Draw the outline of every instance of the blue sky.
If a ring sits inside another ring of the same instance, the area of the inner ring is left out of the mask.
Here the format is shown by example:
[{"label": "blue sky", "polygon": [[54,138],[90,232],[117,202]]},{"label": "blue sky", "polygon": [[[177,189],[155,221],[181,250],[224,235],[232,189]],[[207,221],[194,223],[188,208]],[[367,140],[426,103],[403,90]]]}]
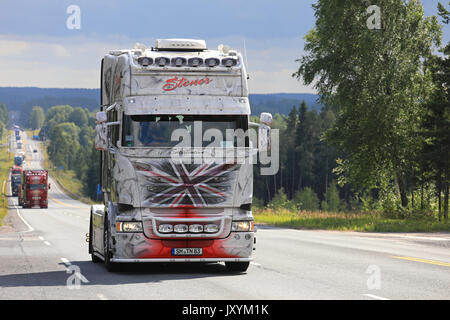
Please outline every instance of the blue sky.
[{"label": "blue sky", "polygon": [[[303,37],[314,25],[314,13],[311,7],[314,0],[248,0],[244,1],[230,0],[151,1],[137,0],[121,1],[107,0],[42,0],[38,1],[2,0],[0,17],[0,86],[80,87],[95,88],[99,86],[99,64],[102,56],[110,50],[131,47],[138,41],[152,47],[156,38],[189,38],[206,39],[209,49],[223,43],[242,51],[245,43],[250,77],[250,89],[252,93],[291,92],[314,92],[312,88],[305,86],[289,76],[299,67],[296,61],[303,53]],[[70,5],[78,5],[81,10],[81,30],[70,30],[65,26],[69,15],[65,12]],[[426,15],[436,14],[437,0],[422,0]],[[444,39],[450,41],[450,26],[445,26]]]}]

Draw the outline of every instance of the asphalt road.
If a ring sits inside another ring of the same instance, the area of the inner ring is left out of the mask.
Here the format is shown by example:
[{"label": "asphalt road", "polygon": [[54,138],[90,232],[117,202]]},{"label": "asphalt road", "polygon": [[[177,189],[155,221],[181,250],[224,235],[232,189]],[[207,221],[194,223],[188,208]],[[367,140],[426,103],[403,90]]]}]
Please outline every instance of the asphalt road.
[{"label": "asphalt road", "polygon": [[[89,206],[74,200],[63,193],[52,180],[48,209],[22,209],[17,206],[17,198],[9,197],[11,210],[7,220],[12,226],[0,230],[0,299],[98,299],[102,300],[149,299],[187,299],[191,300],[218,299],[278,300],[339,299],[373,300],[384,299],[450,299],[450,234],[373,234],[349,232],[304,231],[259,226],[257,234],[257,249],[253,260],[246,274],[229,274],[223,264],[154,264],[126,265],[121,272],[110,273],[100,264],[91,263],[87,250],[86,235],[89,223]],[[38,143],[27,139],[25,147],[27,151],[26,167],[41,168],[41,154],[32,152]]]}]

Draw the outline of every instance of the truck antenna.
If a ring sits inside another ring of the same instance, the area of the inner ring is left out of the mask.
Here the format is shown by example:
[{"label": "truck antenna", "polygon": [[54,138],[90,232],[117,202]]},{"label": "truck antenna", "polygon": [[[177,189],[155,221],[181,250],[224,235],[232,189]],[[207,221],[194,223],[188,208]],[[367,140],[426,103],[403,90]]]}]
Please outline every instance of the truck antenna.
[{"label": "truck antenna", "polygon": [[248,70],[249,70],[248,65],[248,61],[246,47],[245,37],[243,41],[244,43],[244,49],[245,61],[247,72],[247,79],[249,79]]}]

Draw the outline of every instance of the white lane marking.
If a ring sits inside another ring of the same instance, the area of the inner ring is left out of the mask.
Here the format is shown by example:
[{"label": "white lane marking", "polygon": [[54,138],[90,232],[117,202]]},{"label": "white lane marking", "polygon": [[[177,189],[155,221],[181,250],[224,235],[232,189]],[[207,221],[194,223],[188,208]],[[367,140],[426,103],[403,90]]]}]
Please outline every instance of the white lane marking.
[{"label": "white lane marking", "polygon": [[[88,281],[81,273],[76,272],[75,275],[84,283],[89,283],[89,279]],[[69,260],[63,257],[62,256],[61,260],[65,265],[68,270],[71,270],[67,267],[70,267],[72,265]]]},{"label": "white lane marking", "polygon": [[97,294],[97,297],[101,300],[109,300],[106,298],[107,297],[102,294]]},{"label": "white lane marking", "polygon": [[250,264],[256,266],[257,267],[261,267],[261,264],[254,262],[250,262]]},{"label": "white lane marking", "polygon": [[17,214],[22,221],[28,228],[28,230],[23,232],[20,233],[29,232],[30,232],[34,231],[34,228],[24,219],[20,213],[19,209],[14,205],[14,206],[16,209]]},{"label": "white lane marking", "polygon": [[370,294],[362,294],[365,296],[378,300],[390,300],[390,299],[374,295]]},{"label": "white lane marking", "polygon": [[46,246],[51,246],[50,242],[46,241],[44,241],[44,244],[48,245]]},{"label": "white lane marking", "polygon": [[42,241],[45,239],[41,236],[37,237]]},{"label": "white lane marking", "polygon": [[[16,209],[17,214],[24,224],[26,225],[28,229],[27,231],[19,232],[20,233],[25,233],[34,231],[34,228],[24,219],[20,213],[19,208],[14,204],[13,204],[15,209]],[[8,180],[11,179],[10,172],[8,175]],[[7,184],[7,190],[8,188],[11,189],[10,184]],[[11,190],[10,191],[9,189],[10,193],[12,193]]]},{"label": "white lane marking", "polygon": [[396,236],[398,237],[412,239],[424,240],[439,241],[450,241],[450,239],[448,238],[434,237],[430,237],[412,236]]}]

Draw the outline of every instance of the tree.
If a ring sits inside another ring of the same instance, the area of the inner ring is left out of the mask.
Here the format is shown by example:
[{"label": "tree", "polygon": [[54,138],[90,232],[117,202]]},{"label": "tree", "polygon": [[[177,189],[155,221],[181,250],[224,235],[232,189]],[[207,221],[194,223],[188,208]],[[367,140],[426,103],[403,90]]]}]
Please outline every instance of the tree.
[{"label": "tree", "polygon": [[78,127],[82,128],[88,125],[88,116],[87,111],[84,110],[80,107],[75,107],[72,112],[68,115],[67,122],[71,122],[75,123]]},{"label": "tree", "polygon": [[53,135],[52,131],[55,126],[61,123],[67,122],[69,115],[72,113],[73,109],[70,105],[57,105],[59,106],[54,106],[48,109],[45,119],[44,124],[41,129],[39,135],[48,138]]},{"label": "tree", "polygon": [[293,199],[294,204],[301,210],[313,211],[317,211],[319,208],[319,199],[317,195],[311,188],[307,187],[301,191],[297,191]]},{"label": "tree", "polygon": [[100,182],[100,152],[95,149],[93,144],[91,144],[90,151],[88,155],[88,163],[87,168],[83,177],[83,181],[84,189],[86,190],[86,194],[93,199],[97,199],[97,186]]},{"label": "tree", "polygon": [[9,124],[10,119],[8,110],[5,104],[0,104],[0,122],[2,122],[6,128]]},{"label": "tree", "polygon": [[327,191],[324,196],[324,201],[326,204],[325,209],[323,204],[322,203],[322,208],[324,211],[337,212],[342,208],[342,204],[341,200],[339,196],[339,193],[336,182],[333,180],[327,189]]},{"label": "tree", "polygon": [[3,123],[3,122],[0,121],[0,141],[3,137],[3,134],[6,132],[5,127]]},{"label": "tree", "polygon": [[[450,56],[450,42],[441,50],[442,55],[433,55],[426,61],[426,65],[432,74],[435,89],[429,102],[425,106],[426,113],[422,123],[422,132],[425,142],[421,155],[424,162],[424,166],[431,171],[437,188],[439,220],[442,218],[442,201],[441,194],[444,193],[444,219],[448,220],[448,205],[449,199],[450,171]],[[438,10],[444,24],[449,24],[450,13],[443,5],[439,3]]]},{"label": "tree", "polygon": [[269,208],[273,209],[284,208],[289,209],[293,206],[292,205],[287,196],[284,190],[284,188],[280,188],[275,195],[272,200],[268,205]]},{"label": "tree", "polygon": [[29,116],[28,121],[28,127],[32,129],[32,130],[36,130],[41,128],[45,120],[45,117],[43,108],[39,106],[34,106]]},{"label": "tree", "polygon": [[347,177],[347,181],[360,188],[374,188],[386,184],[385,178],[394,181],[403,207],[408,206],[407,187],[407,178],[414,159],[410,155],[420,150],[421,141],[418,137],[420,120],[423,115],[422,102],[429,98],[432,86],[430,74],[423,71],[423,58],[430,55],[433,43],[440,44],[441,30],[435,17],[424,18],[423,8],[419,0],[381,0],[377,3],[382,9],[382,30],[372,30],[366,27],[367,9],[362,2],[350,0],[337,1],[329,0],[319,0],[313,7],[317,18],[315,28],[307,34],[305,49],[307,54],[299,60],[300,66],[294,76],[308,84],[314,83],[323,103],[337,108],[339,112],[335,124],[325,133],[326,140],[348,156],[342,171]]},{"label": "tree", "polygon": [[78,139],[79,132],[80,130],[74,123],[70,122],[71,123],[62,123],[55,126],[50,137],[50,143],[48,148],[48,152],[50,159],[55,166],[62,166],[66,169],[71,169],[74,167],[76,160],[75,156],[79,150],[80,146]]}]

